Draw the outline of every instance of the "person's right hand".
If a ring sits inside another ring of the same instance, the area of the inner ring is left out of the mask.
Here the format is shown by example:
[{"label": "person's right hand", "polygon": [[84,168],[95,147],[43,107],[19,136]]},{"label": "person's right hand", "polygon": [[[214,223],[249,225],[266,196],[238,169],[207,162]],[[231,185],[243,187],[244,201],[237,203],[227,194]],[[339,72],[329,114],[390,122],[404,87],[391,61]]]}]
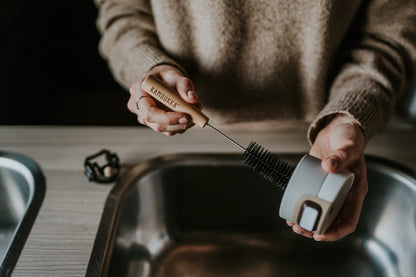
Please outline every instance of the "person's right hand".
[{"label": "person's right hand", "polygon": [[133,113],[137,115],[138,122],[151,128],[157,132],[170,136],[174,135],[178,133],[182,133],[194,125],[188,115],[180,112],[171,111],[166,107],[160,104],[144,91],[140,88],[143,81],[147,76],[152,75],[160,80],[177,92],[184,101],[194,105],[199,109],[203,107],[199,101],[192,82],[189,78],[185,77],[180,70],[173,66],[167,65],[158,65],[151,70],[140,80],[139,80],[130,87],[130,98],[127,105],[129,110]]}]

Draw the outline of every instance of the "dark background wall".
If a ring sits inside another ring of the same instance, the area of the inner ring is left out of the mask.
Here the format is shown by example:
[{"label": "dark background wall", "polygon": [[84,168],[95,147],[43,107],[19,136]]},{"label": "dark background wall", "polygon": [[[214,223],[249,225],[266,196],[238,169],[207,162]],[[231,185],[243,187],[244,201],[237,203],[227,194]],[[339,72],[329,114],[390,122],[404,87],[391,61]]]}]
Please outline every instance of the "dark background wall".
[{"label": "dark background wall", "polygon": [[113,80],[106,63],[100,56],[98,52],[99,35],[95,23],[97,12],[92,0],[1,0],[0,5],[0,124],[55,125],[136,125],[136,118],[126,108],[129,93],[124,90]]},{"label": "dark background wall", "polygon": [[[98,53],[99,34],[95,24],[97,10],[92,0],[0,0],[0,124],[11,125],[137,125],[135,116],[126,109],[128,93],[114,81],[105,62]],[[416,123],[416,85],[405,93],[398,105],[398,111],[408,119]]]}]

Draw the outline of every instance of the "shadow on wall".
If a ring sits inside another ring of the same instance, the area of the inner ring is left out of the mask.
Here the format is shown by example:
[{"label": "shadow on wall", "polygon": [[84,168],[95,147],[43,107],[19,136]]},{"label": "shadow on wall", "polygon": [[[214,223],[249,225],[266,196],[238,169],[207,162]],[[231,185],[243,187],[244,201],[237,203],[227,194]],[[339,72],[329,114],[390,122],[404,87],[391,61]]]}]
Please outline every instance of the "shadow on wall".
[{"label": "shadow on wall", "polygon": [[95,24],[97,10],[92,1],[78,0],[65,1],[43,0],[2,0],[0,4],[0,124],[17,125],[136,125],[136,118],[126,108],[128,93],[115,82],[109,71],[106,63],[100,56],[98,52],[99,35]]}]

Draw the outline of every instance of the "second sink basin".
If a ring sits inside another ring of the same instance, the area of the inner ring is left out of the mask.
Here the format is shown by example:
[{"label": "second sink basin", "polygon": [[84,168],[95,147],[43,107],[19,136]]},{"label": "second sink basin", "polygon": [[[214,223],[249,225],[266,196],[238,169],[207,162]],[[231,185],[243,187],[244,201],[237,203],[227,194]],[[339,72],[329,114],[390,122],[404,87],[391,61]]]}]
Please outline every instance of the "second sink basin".
[{"label": "second sink basin", "polygon": [[[369,188],[357,230],[352,234],[341,240],[329,243],[313,241],[295,234],[278,215],[278,211],[282,194],[279,188],[264,180],[241,163],[238,155],[183,155],[164,156],[136,166],[114,187],[107,201],[89,264],[87,275],[92,276],[212,276],[359,276],[365,277],[378,276],[412,276],[416,270],[416,186],[415,173],[396,163],[375,157],[367,157]],[[300,155],[279,155],[283,159],[293,164],[298,162]]]},{"label": "second sink basin", "polygon": [[0,276],[10,276],[30,231],[39,210],[45,194],[45,178],[39,166],[31,159],[20,154],[0,151]]}]

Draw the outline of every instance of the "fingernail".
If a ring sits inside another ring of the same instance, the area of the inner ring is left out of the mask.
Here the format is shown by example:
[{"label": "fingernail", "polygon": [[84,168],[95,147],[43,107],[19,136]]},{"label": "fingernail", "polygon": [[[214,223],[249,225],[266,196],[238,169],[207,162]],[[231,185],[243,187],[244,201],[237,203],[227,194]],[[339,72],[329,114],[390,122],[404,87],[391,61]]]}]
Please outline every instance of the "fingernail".
[{"label": "fingernail", "polygon": [[198,99],[198,97],[195,91],[190,91],[192,90],[188,91],[188,97],[196,99]]},{"label": "fingernail", "polygon": [[183,117],[179,119],[179,123],[182,124],[188,123],[189,122],[187,118],[185,117]]},{"label": "fingernail", "polygon": [[336,159],[332,158],[331,158],[327,160],[328,164],[332,167],[333,170],[336,170],[338,166],[338,161]]}]

